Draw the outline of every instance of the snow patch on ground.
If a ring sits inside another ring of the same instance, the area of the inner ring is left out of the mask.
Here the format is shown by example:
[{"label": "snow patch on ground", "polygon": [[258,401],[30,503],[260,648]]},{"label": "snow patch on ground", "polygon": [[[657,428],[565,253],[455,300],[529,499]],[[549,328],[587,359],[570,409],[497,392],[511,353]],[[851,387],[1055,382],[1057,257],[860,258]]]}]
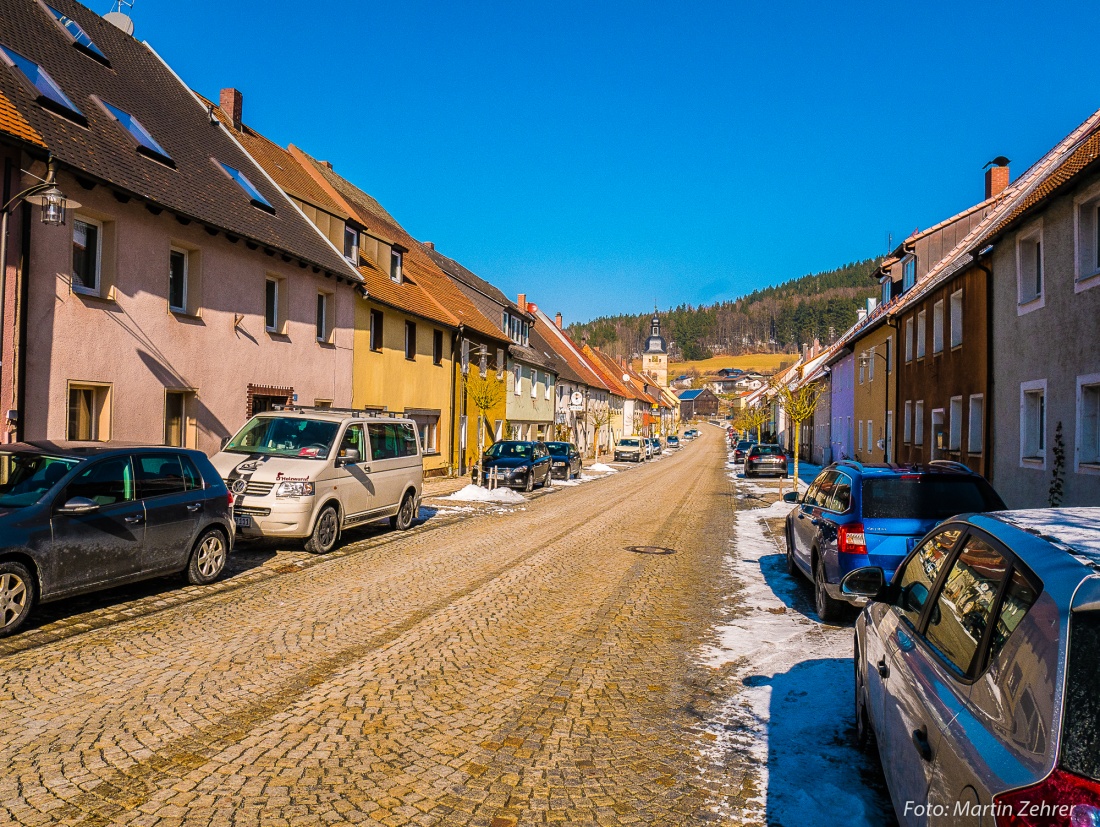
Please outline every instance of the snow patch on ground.
[{"label": "snow patch on ground", "polygon": [[521,494],[509,488],[502,487],[491,490],[474,484],[468,484],[463,488],[448,496],[438,499],[463,502],[499,503],[518,504],[525,501]]},{"label": "snow patch on ground", "polygon": [[[763,520],[786,516],[792,505],[778,501],[766,507],[741,511],[736,514],[734,543],[726,560],[727,571],[741,588],[733,596],[734,617],[715,629],[716,644],[700,652],[701,663],[714,668],[735,664],[735,683],[741,690],[727,699],[718,715],[707,723],[708,741],[704,741],[702,759],[709,768],[744,762],[755,765],[761,794],[738,811],[723,803],[716,812],[730,823],[793,825],[811,823],[818,827],[876,827],[894,822],[884,791],[867,783],[863,776],[876,777],[871,764],[853,745],[851,729],[853,680],[851,628],[821,625],[813,611],[810,585],[785,573],[785,554]],[[738,478],[736,486],[745,496],[762,488]]]},{"label": "snow patch on ground", "polygon": [[601,463],[595,463],[587,467],[587,470],[601,474],[607,474],[618,473],[615,469],[608,465]]}]

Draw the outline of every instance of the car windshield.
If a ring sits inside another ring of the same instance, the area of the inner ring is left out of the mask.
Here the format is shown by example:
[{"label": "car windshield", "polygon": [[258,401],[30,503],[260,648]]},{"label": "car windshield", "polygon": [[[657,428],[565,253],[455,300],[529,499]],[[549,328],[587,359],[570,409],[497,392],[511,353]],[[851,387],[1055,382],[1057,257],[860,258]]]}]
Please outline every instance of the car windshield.
[{"label": "car windshield", "polygon": [[935,520],[939,521],[957,514],[1005,509],[1003,502],[984,479],[976,476],[953,476],[933,474],[922,474],[864,480],[862,490],[864,518]]},{"label": "car windshield", "polygon": [[623,446],[630,447],[638,447],[639,443],[637,439],[622,439],[619,444]]},{"label": "car windshield", "polygon": [[779,456],[784,454],[783,449],[777,445],[759,445],[754,447],[752,452],[756,455],[774,455]]},{"label": "car windshield", "polygon": [[557,457],[563,457],[568,456],[570,447],[569,443],[559,442],[550,442],[545,444],[551,455]]},{"label": "car windshield", "polygon": [[225,451],[237,453],[256,453],[279,456],[324,459],[328,456],[339,427],[339,423],[321,420],[314,420],[297,417],[260,416],[253,419],[227,444]]},{"label": "car windshield", "polygon": [[532,447],[530,443],[514,442],[498,442],[491,446],[486,452],[486,456],[491,459],[512,458],[517,458],[528,460],[532,459]]},{"label": "car windshield", "polygon": [[79,464],[79,460],[27,453],[0,455],[0,507],[19,508],[30,506],[40,501],[65,475]]}]

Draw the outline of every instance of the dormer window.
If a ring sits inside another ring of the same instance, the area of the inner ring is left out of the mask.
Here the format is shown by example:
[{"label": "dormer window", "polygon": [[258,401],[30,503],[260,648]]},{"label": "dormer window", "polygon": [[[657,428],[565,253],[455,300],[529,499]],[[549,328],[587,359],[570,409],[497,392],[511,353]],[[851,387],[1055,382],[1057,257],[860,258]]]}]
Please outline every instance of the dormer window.
[{"label": "dormer window", "polygon": [[0,59],[12,68],[19,71],[37,94],[37,102],[44,107],[63,115],[86,126],[87,119],[65,94],[58,85],[42,67],[5,46],[0,45]]},{"label": "dormer window", "polygon": [[136,117],[100,99],[103,107],[112,118],[121,125],[137,144],[136,148],[139,153],[175,168],[175,163],[167,153],[145,128]]},{"label": "dormer window", "polygon": [[403,255],[401,251],[396,249],[391,249],[390,270],[390,279],[396,283],[401,284],[403,280]]},{"label": "dormer window", "polygon": [[110,63],[104,54],[96,45],[78,23],[54,7],[47,4],[46,7],[61,28],[71,37],[74,47],[78,50],[109,67]]},{"label": "dormer window", "polygon": [[275,209],[242,172],[226,164],[215,161],[219,168],[243,190],[249,198],[252,205],[266,212],[274,214]]},{"label": "dormer window", "polygon": [[345,225],[344,236],[343,253],[345,258],[354,265],[358,265],[359,255],[359,233],[357,229],[350,225]]},{"label": "dormer window", "polygon": [[916,260],[915,256],[908,256],[903,262],[903,269],[902,292],[906,292],[915,285],[916,277]]}]

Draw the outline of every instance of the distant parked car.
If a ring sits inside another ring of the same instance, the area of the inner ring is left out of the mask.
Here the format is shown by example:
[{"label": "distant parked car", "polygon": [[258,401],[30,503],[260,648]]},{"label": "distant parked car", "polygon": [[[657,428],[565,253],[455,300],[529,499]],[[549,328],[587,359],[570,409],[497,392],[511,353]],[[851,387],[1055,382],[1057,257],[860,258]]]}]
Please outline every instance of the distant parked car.
[{"label": "distant parked car", "polygon": [[212,583],[223,572],[234,538],[229,491],[207,458],[200,452],[176,448],[112,447],[74,442],[31,442],[6,445],[0,455],[0,584],[0,638],[14,633],[27,619],[36,604],[161,575],[184,572],[192,584]]},{"label": "distant parked car", "polygon": [[522,488],[529,493],[536,485],[544,486],[551,480],[552,464],[551,456],[545,444],[541,442],[508,440],[494,443],[483,455],[484,481],[479,481],[477,466],[472,471],[472,480],[474,484],[489,484],[495,470],[498,484],[516,488]]},{"label": "distant parked car", "polygon": [[545,444],[551,456],[552,466],[552,475],[567,480],[579,475],[582,469],[582,458],[577,446],[568,442],[547,442]]},{"label": "distant parked car", "polygon": [[787,571],[806,575],[814,584],[816,609],[821,620],[833,620],[845,605],[839,583],[848,572],[868,565],[881,567],[889,578],[919,539],[940,521],[960,512],[979,512],[1003,509],[1005,504],[983,477],[956,463],[937,463],[911,468],[893,465],[867,465],[845,459],[822,470],[801,497],[791,492],[784,496],[788,502],[798,503],[786,518]]},{"label": "distant parked car", "polygon": [[749,450],[755,443],[749,440],[742,440],[737,442],[734,448],[733,455],[734,462],[744,462],[746,456]]},{"label": "distant parked car", "polygon": [[685,440],[694,440],[698,436],[698,432],[695,428],[685,430],[684,435]]},{"label": "distant parked car", "polygon": [[659,455],[663,453],[663,449],[662,444],[660,439],[656,437],[649,438],[649,442],[652,448],[652,452],[654,456]]},{"label": "distant parked car", "polygon": [[870,599],[855,625],[855,721],[860,745],[875,741],[895,811],[901,826],[956,825],[1093,827],[1100,819],[1100,508],[1065,508],[961,516],[935,527],[900,564],[891,581],[880,565],[854,570],[843,579],[845,593]]},{"label": "distant parked car", "polygon": [[628,461],[641,462],[646,459],[646,450],[640,438],[623,438],[618,441],[614,450],[614,457],[615,461]]},{"label": "distant parked car", "polygon": [[675,435],[670,435],[666,441],[666,447],[671,450],[679,449],[681,447],[679,438]]},{"label": "distant parked car", "polygon": [[747,479],[764,475],[787,477],[788,473],[786,453],[783,448],[776,444],[754,444],[749,448],[744,461],[744,474]]}]

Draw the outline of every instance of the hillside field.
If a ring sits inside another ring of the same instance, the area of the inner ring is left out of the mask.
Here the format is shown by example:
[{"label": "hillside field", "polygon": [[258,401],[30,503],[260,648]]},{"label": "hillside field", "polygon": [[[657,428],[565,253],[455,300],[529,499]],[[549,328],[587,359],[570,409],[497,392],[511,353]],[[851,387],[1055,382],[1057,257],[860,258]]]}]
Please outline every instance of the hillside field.
[{"label": "hillside field", "polygon": [[[771,372],[794,363],[798,359],[798,354],[781,354],[758,353],[733,356],[726,355],[700,360],[684,362],[669,362],[669,381],[680,375],[688,373],[694,368],[700,375],[712,374],[724,368],[738,368],[744,370],[753,370],[761,372]],[[641,361],[635,361],[635,367],[640,369]]]}]

